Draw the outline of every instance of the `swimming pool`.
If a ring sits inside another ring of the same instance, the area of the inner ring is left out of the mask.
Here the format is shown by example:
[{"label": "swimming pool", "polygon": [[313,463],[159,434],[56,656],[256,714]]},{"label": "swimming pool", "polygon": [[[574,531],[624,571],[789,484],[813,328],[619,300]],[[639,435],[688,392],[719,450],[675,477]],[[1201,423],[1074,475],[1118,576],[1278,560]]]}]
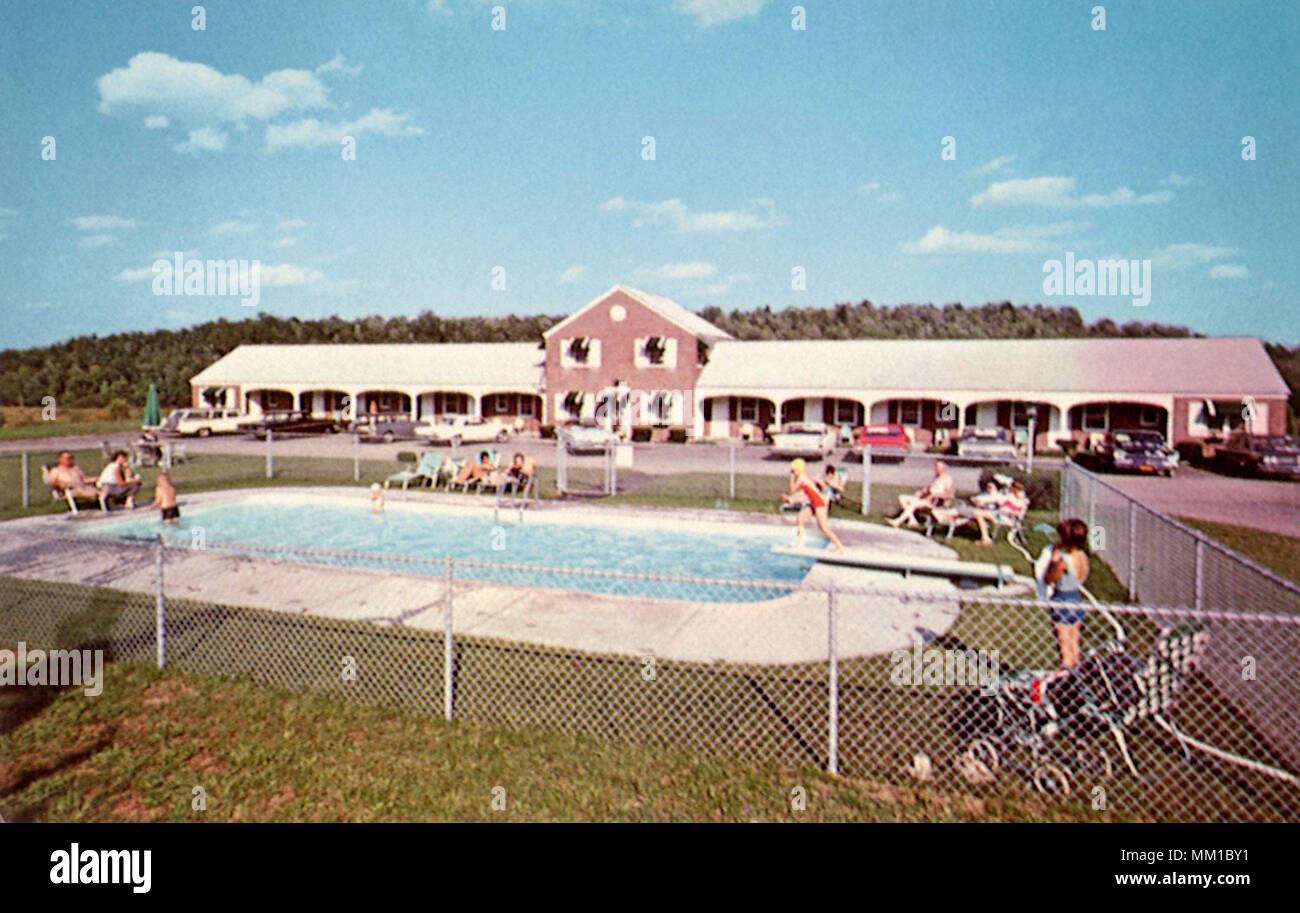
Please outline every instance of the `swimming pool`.
[{"label": "swimming pool", "polygon": [[[448,556],[459,560],[525,566],[524,570],[456,564],[455,577],[583,591],[699,601],[754,601],[778,598],[791,589],[714,585],[604,577],[547,570],[551,568],[798,584],[812,566],[809,558],[772,554],[772,546],[791,542],[789,529],[746,526],[742,531],[717,522],[686,525],[675,518],[566,516],[561,512],[528,513],[521,524],[513,513],[499,525],[488,510],[393,503],[381,514],[373,514],[362,499],[268,493],[184,506],[180,526],[161,525],[156,513],[87,524],[85,534],[125,539],[154,538],[161,531],[167,543],[192,548],[199,530],[206,548],[228,552],[260,553],[239,546],[271,546],[288,550],[309,549],[432,559]],[[274,558],[332,565],[392,569],[407,573],[442,575],[445,566],[439,561],[390,562],[332,555],[304,555],[285,551]]]}]

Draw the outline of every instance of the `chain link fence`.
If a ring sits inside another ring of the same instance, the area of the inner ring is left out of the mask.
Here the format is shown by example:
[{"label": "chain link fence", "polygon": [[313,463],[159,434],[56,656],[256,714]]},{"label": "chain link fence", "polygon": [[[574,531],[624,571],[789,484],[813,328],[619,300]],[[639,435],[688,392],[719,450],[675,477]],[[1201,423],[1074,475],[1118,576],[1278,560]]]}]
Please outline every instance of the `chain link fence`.
[{"label": "chain link fence", "polygon": [[201,548],[60,534],[32,536],[0,553],[0,644],[50,649],[101,648],[109,659],[146,661],[445,717],[512,727],[539,727],[682,751],[778,761],[902,787],[920,785],[1007,804],[1028,819],[1173,820],[1294,820],[1300,812],[1299,718],[1293,713],[1300,615],[1223,607],[1084,606],[1081,636],[1085,658],[1074,671],[1062,671],[1058,633],[1048,617],[1054,606],[1000,593],[903,581],[859,586],[815,568],[801,581],[715,579],[212,543]]}]

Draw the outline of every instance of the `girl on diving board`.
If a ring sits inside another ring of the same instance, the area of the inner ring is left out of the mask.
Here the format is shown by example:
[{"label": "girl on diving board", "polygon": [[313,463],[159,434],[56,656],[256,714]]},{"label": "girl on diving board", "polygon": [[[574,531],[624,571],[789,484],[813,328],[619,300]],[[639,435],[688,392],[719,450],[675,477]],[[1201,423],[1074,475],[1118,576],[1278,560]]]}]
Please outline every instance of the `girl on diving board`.
[{"label": "girl on diving board", "polygon": [[797,517],[797,545],[802,548],[804,529],[809,514],[815,515],[817,524],[822,533],[834,546],[837,552],[844,552],[842,544],[836,535],[829,529],[827,502],[815,483],[806,473],[806,462],[799,457],[790,463],[790,487],[788,493],[782,496],[783,503],[799,504],[803,505]]}]

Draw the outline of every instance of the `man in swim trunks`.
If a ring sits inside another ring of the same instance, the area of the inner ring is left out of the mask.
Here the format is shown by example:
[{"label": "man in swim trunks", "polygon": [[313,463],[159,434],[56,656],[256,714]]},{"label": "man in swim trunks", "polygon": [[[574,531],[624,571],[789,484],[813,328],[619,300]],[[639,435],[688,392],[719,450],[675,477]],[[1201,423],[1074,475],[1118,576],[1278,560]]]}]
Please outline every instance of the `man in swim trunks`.
[{"label": "man in swim trunks", "polygon": [[843,552],[843,545],[828,525],[828,509],[826,500],[816,484],[807,474],[805,460],[796,458],[790,465],[790,489],[782,498],[784,503],[797,503],[803,505],[797,517],[797,544],[802,547],[805,523],[810,514],[814,516],[821,532],[834,546],[837,552]]},{"label": "man in swim trunks", "polygon": [[159,472],[156,482],[154,499],[151,506],[156,509],[161,509],[161,520],[170,525],[178,525],[180,513],[177,504],[177,495],[176,490],[170,481],[167,472]]},{"label": "man in swim trunks", "polygon": [[919,528],[919,523],[915,517],[915,513],[922,508],[932,508],[943,505],[952,499],[955,491],[955,483],[946,463],[937,459],[934,465],[935,475],[929,486],[910,495],[904,494],[897,497],[902,510],[897,516],[887,521],[891,526],[898,527],[905,523],[914,528]]}]

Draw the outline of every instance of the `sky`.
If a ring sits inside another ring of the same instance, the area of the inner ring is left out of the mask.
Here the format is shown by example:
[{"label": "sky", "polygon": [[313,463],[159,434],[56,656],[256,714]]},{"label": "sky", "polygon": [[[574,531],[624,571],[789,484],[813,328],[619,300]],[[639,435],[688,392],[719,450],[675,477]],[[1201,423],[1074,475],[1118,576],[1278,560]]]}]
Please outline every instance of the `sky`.
[{"label": "sky", "polygon": [[[1022,0],[806,0],[496,0],[117,2],[7,1],[0,10],[0,349],[44,344],[83,334],[179,327],[264,312],[287,316],[568,314],[618,283],[668,296],[691,308],[824,307],[841,302],[976,304],[1001,300],[1075,306],[1084,317],[1182,324],[1201,332],[1298,343],[1300,184],[1295,178],[1300,135],[1300,4],[1292,2],[1026,2]],[[153,263],[178,251],[184,259],[258,260],[262,288],[255,308],[230,295],[155,295]],[[1045,294],[1045,267],[1064,258],[1150,260],[1150,303],[1122,295]]]}]

